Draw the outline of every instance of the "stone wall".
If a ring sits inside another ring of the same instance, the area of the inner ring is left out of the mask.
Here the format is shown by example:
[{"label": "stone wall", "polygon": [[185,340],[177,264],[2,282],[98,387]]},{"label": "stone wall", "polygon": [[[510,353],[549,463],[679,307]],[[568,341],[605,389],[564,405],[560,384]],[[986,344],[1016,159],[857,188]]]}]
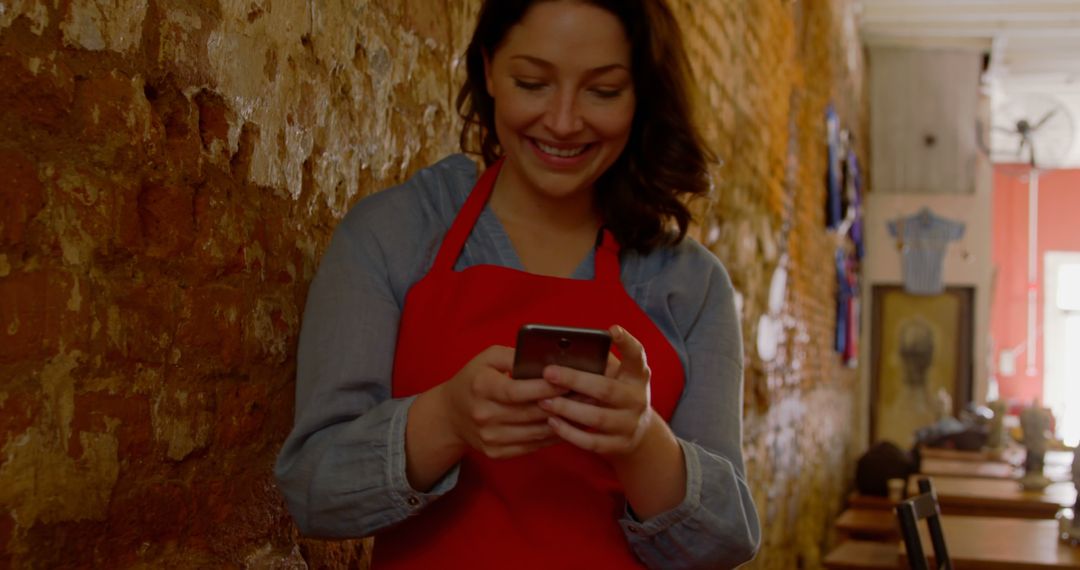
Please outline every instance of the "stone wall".
[{"label": "stone wall", "polygon": [[[461,76],[460,61],[477,3],[465,0],[328,0],[0,0],[0,560],[0,567],[366,567],[366,542],[315,542],[298,538],[271,479],[270,466],[291,422],[295,342],[308,283],[337,220],[359,197],[384,188],[456,148],[458,124],[451,103]],[[854,377],[831,352],[834,237],[823,231],[824,107],[831,98],[859,141],[863,129],[861,61],[850,26],[849,2],[677,1],[703,94],[702,121],[725,162],[717,172],[715,201],[698,206],[703,222],[695,233],[726,262],[743,297],[744,333],[747,337],[746,444],[749,473],[765,526],[766,545],[754,568],[816,567],[851,465]],[[787,250],[791,282],[782,318],[785,339],[778,357],[766,364],[752,348],[771,273]]]}]

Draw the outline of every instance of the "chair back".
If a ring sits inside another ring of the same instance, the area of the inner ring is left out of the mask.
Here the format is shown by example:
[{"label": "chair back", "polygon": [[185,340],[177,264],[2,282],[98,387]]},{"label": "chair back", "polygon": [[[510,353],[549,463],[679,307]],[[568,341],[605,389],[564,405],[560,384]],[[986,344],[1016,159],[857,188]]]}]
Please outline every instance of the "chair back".
[{"label": "chair back", "polygon": [[952,570],[952,564],[948,554],[940,519],[940,510],[937,497],[929,478],[919,478],[918,483],[920,494],[899,503],[895,508],[910,567],[914,570],[929,570],[930,566],[923,549],[918,527],[918,522],[922,520],[926,521],[932,543],[936,569],[942,570]]}]

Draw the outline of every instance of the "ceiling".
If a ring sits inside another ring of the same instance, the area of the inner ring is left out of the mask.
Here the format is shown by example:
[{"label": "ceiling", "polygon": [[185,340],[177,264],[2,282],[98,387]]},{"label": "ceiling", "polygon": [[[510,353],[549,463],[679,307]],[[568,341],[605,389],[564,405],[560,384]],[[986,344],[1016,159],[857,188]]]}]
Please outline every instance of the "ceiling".
[{"label": "ceiling", "polygon": [[[1056,166],[1080,166],[1080,0],[856,0],[864,43],[874,46],[895,46],[976,50],[989,55],[989,65],[983,80],[990,95],[994,123],[1004,136],[1002,123],[1011,127],[1020,114],[1028,113],[1036,122],[1055,106],[1060,107],[1040,135],[1070,142],[1055,158]],[[1016,139],[996,135],[992,142],[995,158],[1001,162],[1016,154]]]}]

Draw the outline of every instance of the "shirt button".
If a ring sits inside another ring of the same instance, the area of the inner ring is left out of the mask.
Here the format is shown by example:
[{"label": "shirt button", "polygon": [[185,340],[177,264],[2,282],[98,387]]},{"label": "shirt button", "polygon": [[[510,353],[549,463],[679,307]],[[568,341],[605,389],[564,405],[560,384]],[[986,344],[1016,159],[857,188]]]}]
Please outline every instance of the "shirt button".
[{"label": "shirt button", "polygon": [[630,525],[628,528],[629,532],[633,534],[640,534],[642,529],[638,526],[634,525]]},{"label": "shirt button", "polygon": [[420,499],[414,495],[410,495],[407,499],[407,504],[412,507],[416,507],[420,505]]}]

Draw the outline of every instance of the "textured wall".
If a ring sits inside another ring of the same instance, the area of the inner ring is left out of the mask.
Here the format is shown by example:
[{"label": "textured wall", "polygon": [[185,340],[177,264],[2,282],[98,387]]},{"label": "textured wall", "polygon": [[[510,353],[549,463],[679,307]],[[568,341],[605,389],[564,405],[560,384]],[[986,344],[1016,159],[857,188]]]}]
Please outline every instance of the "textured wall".
[{"label": "textured wall", "polygon": [[[240,0],[0,0],[0,407],[0,567],[320,567],[364,566],[364,543],[300,541],[271,482],[270,466],[291,422],[294,349],[306,288],[332,229],[349,205],[454,149],[457,129],[451,104],[476,1]],[[764,518],[767,545],[755,568],[815,567],[850,467],[853,377],[830,352],[833,286],[829,264],[835,239],[823,230],[824,103],[836,99],[848,126],[861,125],[861,61],[854,51],[847,2],[678,1],[704,97],[703,123],[726,162],[717,173],[717,198],[699,207],[705,221],[698,233],[727,263],[744,298],[744,333],[752,340],[770,275],[785,247],[790,256],[791,284],[782,318],[785,340],[778,359],[763,364],[748,341],[747,450],[751,481]]]},{"label": "textured wall", "polygon": [[[842,365],[832,349],[836,286],[832,259],[840,239],[824,230],[826,156],[824,114],[830,100],[837,108],[843,126],[852,132],[863,165],[867,159],[863,59],[850,1],[768,2],[753,0],[702,2],[682,0],[676,3],[690,36],[692,63],[705,95],[707,132],[725,161],[717,176],[718,194],[713,204],[703,208],[699,237],[725,262],[743,299],[743,330],[746,346],[745,450],[749,478],[763,523],[763,548],[751,567],[775,569],[817,568],[832,539],[830,527],[853,475],[853,461],[863,436],[853,433],[858,375]],[[757,322],[766,311],[769,286],[773,272],[787,253],[788,285],[784,307],[777,317],[784,326],[776,359],[764,362],[756,352]]]}]

